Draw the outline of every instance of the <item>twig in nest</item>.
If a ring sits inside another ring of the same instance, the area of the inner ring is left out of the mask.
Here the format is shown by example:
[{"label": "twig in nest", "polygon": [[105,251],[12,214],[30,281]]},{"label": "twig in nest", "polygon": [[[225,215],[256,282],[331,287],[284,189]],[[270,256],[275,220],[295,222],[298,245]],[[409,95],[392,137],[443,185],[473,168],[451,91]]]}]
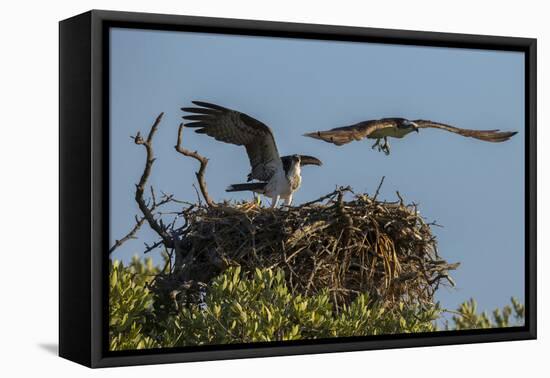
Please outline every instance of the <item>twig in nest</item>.
[{"label": "twig in nest", "polygon": [[373,199],[373,201],[375,201],[383,184],[385,177],[386,176],[383,176],[378,186],[374,196]]},{"label": "twig in nest", "polygon": [[340,187],[328,194],[318,198],[315,200],[302,204],[300,207],[306,207],[313,204],[321,202],[329,198],[331,198],[339,194],[339,193],[348,192],[352,192],[352,190],[350,186],[346,186],[348,187]]},{"label": "twig in nest", "polygon": [[202,208],[202,200],[200,196],[199,191],[194,183],[192,186],[195,191],[197,198],[197,202],[200,208],[201,206]]},{"label": "twig in nest", "polygon": [[399,199],[401,207],[402,206],[405,204],[404,200],[399,191],[396,191],[397,196]]},{"label": "twig in nest", "polygon": [[209,160],[205,157],[201,155],[196,151],[192,151],[187,149],[182,146],[182,135],[184,126],[183,123],[179,125],[177,143],[175,147],[177,151],[185,156],[195,158],[200,164],[199,172],[195,172],[199,185],[202,194],[209,207],[215,206],[214,202],[209,195],[207,188],[207,185],[205,181],[204,174]]}]

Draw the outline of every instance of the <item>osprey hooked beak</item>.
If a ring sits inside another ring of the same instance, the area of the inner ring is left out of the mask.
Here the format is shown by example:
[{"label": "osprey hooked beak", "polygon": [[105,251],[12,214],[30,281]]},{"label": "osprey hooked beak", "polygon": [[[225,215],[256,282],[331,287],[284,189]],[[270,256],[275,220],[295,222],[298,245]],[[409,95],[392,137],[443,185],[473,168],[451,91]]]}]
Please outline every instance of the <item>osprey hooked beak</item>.
[{"label": "osprey hooked beak", "polygon": [[301,166],[307,165],[311,165],[322,166],[322,162],[318,159],[312,156],[306,155],[299,155],[300,161]]}]

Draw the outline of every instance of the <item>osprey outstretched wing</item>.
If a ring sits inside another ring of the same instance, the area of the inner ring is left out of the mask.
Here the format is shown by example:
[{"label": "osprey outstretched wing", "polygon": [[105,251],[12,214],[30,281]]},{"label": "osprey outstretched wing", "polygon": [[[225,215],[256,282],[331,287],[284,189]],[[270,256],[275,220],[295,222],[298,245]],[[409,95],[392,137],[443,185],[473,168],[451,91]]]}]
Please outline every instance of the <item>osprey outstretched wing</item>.
[{"label": "osprey outstretched wing", "polygon": [[[415,120],[411,121],[404,118],[384,118],[377,120],[371,120],[362,122],[348,126],[335,128],[325,131],[320,131],[304,134],[306,136],[317,139],[340,146],[348,143],[352,141],[358,141],[366,138],[378,140],[373,147],[377,147],[389,155],[389,145],[387,141],[387,137],[402,138],[414,131],[424,128],[435,128],[455,133],[465,137],[470,137],[484,141],[491,142],[505,142],[518,132],[503,132],[497,129],[493,130],[480,130],[464,129],[441,123],[427,120]],[[380,139],[384,139],[384,143],[380,146]]]},{"label": "osprey outstretched wing", "polygon": [[277,170],[282,170],[282,163],[277,148],[272,131],[267,125],[243,113],[210,103],[199,101],[191,101],[201,108],[186,107],[181,110],[195,114],[182,117],[193,122],[185,123],[186,127],[198,128],[195,132],[213,137],[217,140],[227,143],[245,146],[251,166],[250,180],[269,181]]},{"label": "osprey outstretched wing", "polygon": [[223,142],[245,146],[251,167],[251,172],[248,176],[248,181],[257,180],[261,182],[246,183],[230,185],[226,190],[230,192],[239,191],[252,191],[257,193],[264,194],[272,199],[272,207],[276,206],[279,198],[283,198],[287,205],[291,204],[294,192],[299,188],[301,181],[301,165],[321,165],[321,161],[313,157],[304,155],[292,155],[280,157],[277,148],[272,131],[268,126],[244,113],[206,102],[194,101],[192,102],[199,107],[186,107],[181,110],[193,114],[182,117],[192,122],[184,123],[186,127],[197,128],[196,133],[205,134]]},{"label": "osprey outstretched wing", "polygon": [[504,131],[500,131],[499,129],[487,130],[481,130],[465,129],[452,126],[447,124],[425,120],[415,120],[411,123],[416,124],[417,128],[434,128],[443,130],[455,133],[461,135],[465,137],[471,137],[480,140],[490,142],[503,142],[509,140],[513,136],[518,133],[514,131],[510,132]]}]

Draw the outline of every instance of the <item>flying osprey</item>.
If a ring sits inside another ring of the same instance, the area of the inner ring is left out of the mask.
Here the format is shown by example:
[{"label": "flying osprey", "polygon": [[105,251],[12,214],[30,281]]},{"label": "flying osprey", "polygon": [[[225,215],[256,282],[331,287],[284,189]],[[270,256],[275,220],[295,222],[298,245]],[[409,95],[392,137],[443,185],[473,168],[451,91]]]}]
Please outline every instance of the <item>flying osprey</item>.
[{"label": "flying osprey", "polygon": [[190,107],[182,108],[183,111],[194,114],[183,116],[183,118],[194,122],[185,123],[186,127],[197,128],[196,133],[208,135],[222,142],[245,146],[252,170],[248,176],[248,181],[257,180],[259,182],[253,182],[231,185],[225,190],[229,192],[244,191],[251,191],[271,197],[272,207],[276,207],[280,199],[284,199],[286,206],[291,204],[293,195],[301,185],[301,165],[322,165],[321,161],[315,157],[303,155],[293,155],[280,157],[276,145],[272,130],[268,126],[244,113],[206,102],[192,101],[197,107]]},{"label": "flying osprey", "polygon": [[[376,139],[376,143],[371,148],[378,147],[378,151],[383,151],[387,156],[390,152],[388,137],[398,138],[402,138],[414,131],[418,132],[422,128],[434,128],[449,131],[466,137],[470,137],[489,142],[502,142],[508,140],[518,132],[502,132],[497,129],[493,130],[478,130],[464,129],[441,123],[427,120],[417,120],[411,121],[404,118],[383,118],[378,120],[370,120],[362,122],[349,126],[335,128],[325,131],[320,131],[304,134],[306,136],[325,141],[340,146],[355,140],[358,141],[365,138],[372,139]],[[384,143],[380,144],[380,139],[384,139]]]}]

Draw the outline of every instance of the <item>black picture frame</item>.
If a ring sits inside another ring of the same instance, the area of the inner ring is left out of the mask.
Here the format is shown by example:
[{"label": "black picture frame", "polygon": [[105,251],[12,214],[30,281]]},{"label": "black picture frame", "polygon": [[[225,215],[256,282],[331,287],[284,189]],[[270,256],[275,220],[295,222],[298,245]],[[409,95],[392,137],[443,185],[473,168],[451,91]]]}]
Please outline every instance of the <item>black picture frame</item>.
[{"label": "black picture frame", "polygon": [[[100,367],[256,357],[457,344],[535,339],[537,318],[536,287],[536,39],[319,25],[138,13],[93,10],[60,22],[59,85],[60,143],[59,314],[59,356],[90,367]],[[279,343],[256,343],[252,345],[225,345],[172,349],[119,352],[109,352],[107,346],[107,286],[106,273],[108,269],[108,177],[109,163],[108,146],[109,110],[108,29],[113,26],[146,29],[192,31],[211,33],[384,43],[514,51],[525,52],[525,165],[525,301],[526,313],[525,326],[506,329],[491,329],[404,335],[390,335]]]}]

